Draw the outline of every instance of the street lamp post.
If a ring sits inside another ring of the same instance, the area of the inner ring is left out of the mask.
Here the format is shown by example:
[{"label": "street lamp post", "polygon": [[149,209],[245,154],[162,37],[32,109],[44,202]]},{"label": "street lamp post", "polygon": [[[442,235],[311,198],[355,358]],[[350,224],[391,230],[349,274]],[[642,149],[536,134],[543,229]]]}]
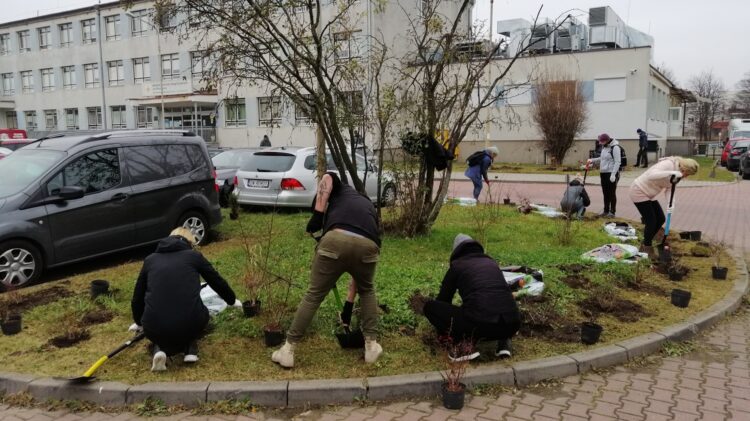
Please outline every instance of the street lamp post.
[{"label": "street lamp post", "polygon": [[157,50],[158,58],[160,65],[159,69],[160,93],[160,104],[161,108],[160,127],[161,129],[165,129],[165,111],[164,100],[163,77],[163,70],[161,67],[163,64],[162,59],[161,48],[160,44],[161,32],[157,26],[150,22],[144,19],[140,16],[136,16],[129,12],[125,13],[133,19],[137,19],[143,23],[147,24],[153,29],[157,32]]}]

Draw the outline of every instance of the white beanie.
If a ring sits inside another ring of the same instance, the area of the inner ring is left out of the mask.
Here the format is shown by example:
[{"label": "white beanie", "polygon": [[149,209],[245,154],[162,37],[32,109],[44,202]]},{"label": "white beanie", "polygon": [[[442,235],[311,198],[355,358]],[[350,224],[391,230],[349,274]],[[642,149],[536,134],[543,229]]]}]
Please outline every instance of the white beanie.
[{"label": "white beanie", "polygon": [[452,250],[455,251],[458,246],[464,242],[473,240],[470,236],[460,233],[455,237],[453,244]]},{"label": "white beanie", "polygon": [[499,155],[499,151],[497,147],[493,146],[486,148],[485,151],[495,156],[497,156]]}]

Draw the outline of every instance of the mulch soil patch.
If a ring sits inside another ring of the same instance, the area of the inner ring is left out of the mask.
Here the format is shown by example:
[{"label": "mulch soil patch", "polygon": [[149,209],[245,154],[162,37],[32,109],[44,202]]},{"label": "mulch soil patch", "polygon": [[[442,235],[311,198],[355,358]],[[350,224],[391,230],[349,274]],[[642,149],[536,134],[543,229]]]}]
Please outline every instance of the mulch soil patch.
[{"label": "mulch soil patch", "polygon": [[10,303],[8,304],[11,311],[16,313],[35,308],[35,307],[48,304],[57,300],[75,295],[71,291],[61,286],[52,286],[54,287],[33,292],[33,293],[22,295],[19,303]]}]

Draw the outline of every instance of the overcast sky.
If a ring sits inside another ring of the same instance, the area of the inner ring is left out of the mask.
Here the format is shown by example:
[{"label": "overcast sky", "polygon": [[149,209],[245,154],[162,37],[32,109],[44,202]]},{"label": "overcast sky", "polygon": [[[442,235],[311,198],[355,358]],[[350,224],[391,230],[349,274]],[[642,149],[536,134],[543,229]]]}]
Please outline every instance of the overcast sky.
[{"label": "overcast sky", "polygon": [[[736,84],[746,72],[750,72],[750,0],[581,0],[494,0],[494,21],[513,18],[524,18],[532,20],[540,6],[545,5],[540,16],[554,19],[569,12],[587,24],[588,8],[609,5],[629,25],[655,37],[654,65],[664,64],[674,72],[678,84],[685,86],[690,77],[705,70],[713,70],[729,90],[734,90]],[[2,10],[0,22],[8,21],[95,4],[97,0],[2,0]],[[488,21],[490,13],[490,0],[476,0],[474,15],[478,20]]]}]

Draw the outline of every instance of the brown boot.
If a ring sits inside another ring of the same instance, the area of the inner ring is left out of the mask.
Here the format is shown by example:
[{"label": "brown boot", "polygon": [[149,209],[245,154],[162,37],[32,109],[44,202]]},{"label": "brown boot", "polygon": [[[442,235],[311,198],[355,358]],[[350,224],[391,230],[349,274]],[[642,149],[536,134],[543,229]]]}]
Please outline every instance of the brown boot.
[{"label": "brown boot", "polygon": [[650,260],[655,262],[657,260],[657,256],[653,246],[647,246],[643,244],[639,247],[639,252],[646,253],[647,253],[648,257]]}]

